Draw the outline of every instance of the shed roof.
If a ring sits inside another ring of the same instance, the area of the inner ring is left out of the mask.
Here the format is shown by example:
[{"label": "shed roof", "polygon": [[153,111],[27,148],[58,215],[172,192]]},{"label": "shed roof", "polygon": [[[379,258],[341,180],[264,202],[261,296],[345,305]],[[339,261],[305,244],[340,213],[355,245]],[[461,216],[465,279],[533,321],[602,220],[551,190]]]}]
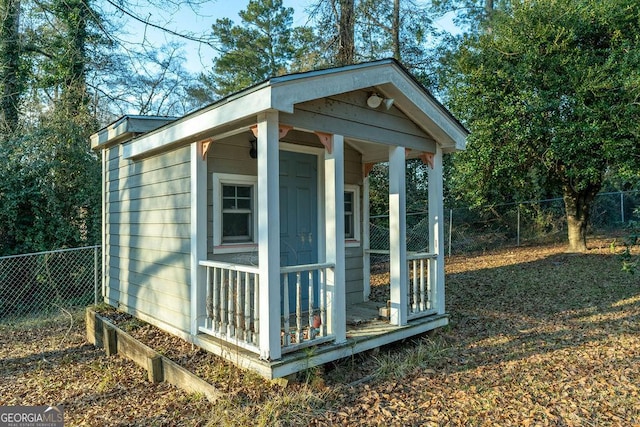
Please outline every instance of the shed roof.
[{"label": "shed roof", "polygon": [[[400,64],[391,58],[377,61],[275,77],[219,100],[203,108],[178,119],[162,117],[127,116],[97,132],[91,139],[93,148],[102,148],[117,142],[122,142],[127,131],[130,138],[136,137],[125,143],[124,157],[136,157],[154,153],[204,138],[228,128],[228,126],[269,110],[292,114],[296,104],[358,90],[371,89],[387,98],[393,98],[395,106],[419,127],[432,136],[445,153],[465,149],[468,131],[445,107]],[[135,130],[146,127],[146,133],[139,135]]]}]

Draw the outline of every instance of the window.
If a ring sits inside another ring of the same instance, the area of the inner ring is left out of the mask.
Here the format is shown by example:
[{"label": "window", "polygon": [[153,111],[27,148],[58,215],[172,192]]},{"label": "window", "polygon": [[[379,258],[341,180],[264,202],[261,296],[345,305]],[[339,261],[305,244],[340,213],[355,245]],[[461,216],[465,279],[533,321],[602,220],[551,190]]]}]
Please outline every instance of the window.
[{"label": "window", "polygon": [[252,214],[253,196],[253,190],[252,186],[242,185],[222,185],[222,243],[233,242],[248,242],[253,240]]},{"label": "window", "polygon": [[213,247],[214,253],[221,253],[244,252],[255,249],[257,232],[256,197],[257,178],[253,176],[230,174],[213,174]]},{"label": "window", "polygon": [[344,198],[345,232],[345,239],[347,242],[347,246],[355,246],[359,245],[360,237],[360,194],[359,187],[354,185],[345,185]]},{"label": "window", "polygon": [[346,191],[344,194],[344,202],[345,224],[345,239],[354,239],[354,226],[355,228],[354,220],[354,192]]}]

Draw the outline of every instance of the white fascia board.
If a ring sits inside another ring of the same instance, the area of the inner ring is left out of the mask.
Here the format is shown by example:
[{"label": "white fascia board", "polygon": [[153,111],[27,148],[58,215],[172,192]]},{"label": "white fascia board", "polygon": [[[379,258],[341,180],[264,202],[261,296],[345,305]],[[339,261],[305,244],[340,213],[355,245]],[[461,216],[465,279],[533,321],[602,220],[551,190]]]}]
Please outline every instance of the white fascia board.
[{"label": "white fascia board", "polygon": [[180,144],[192,142],[200,137],[204,137],[217,127],[269,110],[271,106],[271,87],[266,86],[235,99],[231,99],[219,105],[215,104],[209,108],[185,117],[170,125],[144,135],[123,145],[123,157],[126,159],[138,157],[160,151]]},{"label": "white fascia board", "polygon": [[293,113],[294,105],[300,103],[375,86],[391,82],[393,74],[399,72],[390,64],[372,65],[368,68],[363,67],[334,72],[335,71],[318,72],[314,75],[302,78],[278,79],[271,79],[272,95],[272,104],[273,108],[286,113]]},{"label": "white fascia board", "polygon": [[106,147],[133,137],[137,134],[151,131],[175,120],[175,117],[143,116],[132,116],[126,115],[90,136],[91,146],[92,149],[104,148]]},{"label": "white fascia board", "polygon": [[320,71],[302,76],[285,76],[271,80],[272,94],[272,108],[292,115],[295,104],[357,90],[378,87],[386,96],[396,99],[396,105],[426,131],[432,134],[445,151],[463,150],[466,145],[467,131],[446,109],[404,71],[392,61],[383,61],[379,63],[344,69]]},{"label": "white fascia board", "polygon": [[127,117],[122,117],[122,118],[97,132],[91,135],[90,139],[91,143],[91,148],[94,149],[111,141],[127,133],[128,133],[128,122]]}]

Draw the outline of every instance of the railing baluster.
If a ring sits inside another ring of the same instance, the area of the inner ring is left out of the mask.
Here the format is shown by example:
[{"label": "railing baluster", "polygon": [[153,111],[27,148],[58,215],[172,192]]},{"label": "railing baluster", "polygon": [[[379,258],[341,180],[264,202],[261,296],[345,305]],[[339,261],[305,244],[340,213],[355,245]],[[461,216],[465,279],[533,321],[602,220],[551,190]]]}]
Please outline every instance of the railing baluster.
[{"label": "railing baluster", "polygon": [[206,271],[206,287],[207,291],[206,298],[206,308],[207,314],[206,325],[210,325],[213,318],[213,309],[214,305],[213,300],[213,281],[211,269],[207,268]]},{"label": "railing baluster", "polygon": [[427,301],[425,290],[425,261],[424,259],[420,259],[420,310],[423,311],[427,309]]},{"label": "railing baluster", "polygon": [[254,287],[253,291],[254,293],[254,325],[253,344],[257,346],[259,343],[259,331],[260,333],[259,324],[259,285],[260,287],[259,280],[259,275],[254,273]]},{"label": "railing baluster", "polygon": [[301,343],[303,341],[302,318],[302,294],[301,273],[297,271],[296,276],[296,315],[297,337],[297,343]]},{"label": "railing baluster", "polygon": [[244,341],[250,343],[251,341],[251,307],[250,282],[251,282],[250,278],[251,276],[249,272],[245,272],[244,279],[245,280],[244,285]]},{"label": "railing baluster", "polygon": [[319,270],[319,281],[320,291],[319,289],[320,299],[319,308],[320,314],[319,312],[321,323],[321,330],[320,334],[323,336],[327,336],[326,317],[326,268],[324,268]]},{"label": "railing baluster", "polygon": [[222,273],[219,268],[214,268],[213,275],[214,284],[213,285],[213,295],[214,311],[213,309],[214,317],[213,322],[215,331],[219,331],[220,327],[221,310],[220,303],[220,290],[221,282],[220,277]]},{"label": "railing baluster", "polygon": [[225,270],[220,268],[220,323],[219,332],[225,334],[227,333],[227,306],[226,302],[227,288],[227,281],[225,278]]},{"label": "railing baluster", "polygon": [[283,333],[283,341],[282,345],[285,347],[290,345],[290,336],[289,303],[289,285],[288,274],[284,272],[283,285],[283,296],[282,294],[283,302],[283,324],[284,328]]},{"label": "railing baluster", "polygon": [[227,301],[228,305],[227,312],[227,334],[229,338],[234,337],[235,333],[234,324],[234,276],[234,271],[229,269],[228,274],[228,296]]},{"label": "railing baluster", "polygon": [[314,308],[314,289],[313,274],[313,270],[308,271],[308,278],[309,284],[308,288],[309,294],[308,317],[309,327],[308,325],[309,334],[308,339],[314,339],[315,337],[316,331],[314,327],[314,315],[315,317]]},{"label": "railing baluster", "polygon": [[235,320],[236,338],[243,339],[244,335],[244,327],[242,323],[243,319],[243,309],[242,298],[243,294],[242,279],[242,275],[240,271],[236,272],[235,301],[235,314],[236,312]]},{"label": "railing baluster", "polygon": [[412,306],[413,312],[417,312],[418,310],[418,302],[419,298],[418,293],[418,274],[417,267],[418,265],[417,260],[412,260],[413,274],[412,289],[413,287],[413,295]]},{"label": "railing baluster", "polygon": [[427,283],[427,303],[428,309],[433,309],[434,305],[434,299],[432,283],[431,278],[433,269],[432,271],[431,269],[435,267],[435,260],[429,260],[428,265],[428,272],[426,281]]}]

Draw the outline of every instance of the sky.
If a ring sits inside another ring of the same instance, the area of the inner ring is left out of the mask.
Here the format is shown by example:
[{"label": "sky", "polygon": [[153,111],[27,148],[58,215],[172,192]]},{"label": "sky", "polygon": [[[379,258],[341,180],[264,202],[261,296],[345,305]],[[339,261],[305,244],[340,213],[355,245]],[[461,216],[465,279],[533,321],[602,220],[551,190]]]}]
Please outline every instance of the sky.
[{"label": "sky", "polygon": [[[241,21],[237,13],[247,7],[249,0],[211,0],[205,2],[196,9],[181,6],[178,10],[160,13],[157,9],[143,9],[132,11],[141,17],[180,34],[189,34],[197,37],[210,33],[210,29],[215,20],[227,17],[237,22]],[[126,23],[125,29],[127,34],[122,37],[133,43],[142,43],[145,39],[157,47],[170,42],[178,42],[184,45],[184,49],[186,53],[186,67],[190,72],[197,73],[211,67],[212,61],[216,53],[210,46],[171,35],[129,19]],[[315,0],[283,0],[283,6],[294,8],[294,26],[302,26],[307,24],[308,17],[304,9]]]},{"label": "sky", "polygon": [[[187,33],[196,36],[210,34],[211,25],[217,19],[227,17],[239,23],[238,12],[247,8],[249,0],[211,0],[205,2],[196,10],[182,6],[174,12],[160,13],[155,9],[133,11],[138,15],[178,33],[183,34]],[[140,43],[146,38],[157,47],[168,42],[177,41],[183,44],[186,55],[186,67],[190,72],[198,74],[204,70],[210,68],[216,52],[209,46],[170,35],[131,20],[126,27],[128,34],[126,38],[135,43]],[[308,24],[308,17],[306,10],[317,0],[283,0],[284,7],[294,7],[294,26],[302,26]],[[446,17],[435,24],[445,29],[454,28],[449,17]]]}]

